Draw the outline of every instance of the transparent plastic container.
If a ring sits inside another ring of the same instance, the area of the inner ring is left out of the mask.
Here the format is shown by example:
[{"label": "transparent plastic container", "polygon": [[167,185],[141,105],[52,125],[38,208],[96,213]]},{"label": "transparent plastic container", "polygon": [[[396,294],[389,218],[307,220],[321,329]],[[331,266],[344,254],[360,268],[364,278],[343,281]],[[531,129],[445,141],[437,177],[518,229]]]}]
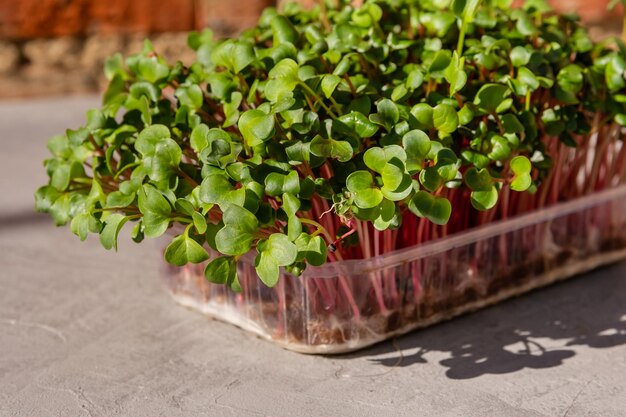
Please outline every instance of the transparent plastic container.
[{"label": "transparent plastic container", "polygon": [[217,319],[231,323],[291,350],[305,353],[324,354],[342,353],[356,350],[397,335],[469,312],[612,262],[626,258],[626,186],[621,186],[524,215],[369,259],[343,261],[307,268],[301,277],[293,276],[283,271],[276,287],[267,289],[256,276],[251,258],[239,261],[238,270],[243,292],[238,294],[223,286],[211,284],[203,277],[203,265],[193,265],[181,268],[170,267],[166,274],[167,285],[176,301]]}]

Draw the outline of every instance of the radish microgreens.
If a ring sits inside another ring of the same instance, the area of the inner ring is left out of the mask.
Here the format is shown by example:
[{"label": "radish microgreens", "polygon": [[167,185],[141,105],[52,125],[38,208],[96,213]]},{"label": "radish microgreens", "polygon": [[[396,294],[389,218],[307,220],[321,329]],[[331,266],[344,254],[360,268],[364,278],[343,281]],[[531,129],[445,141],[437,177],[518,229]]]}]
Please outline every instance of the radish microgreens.
[{"label": "radish microgreens", "polygon": [[[466,228],[476,215],[463,201],[480,211],[493,210],[510,192],[535,193],[551,172],[556,155],[550,153],[548,143],[555,140],[572,148],[589,136],[595,115],[602,115],[601,123],[626,123],[626,57],[622,43],[593,43],[574,17],[549,14],[543,0],[529,1],[523,8],[510,10],[510,0],[462,0],[444,1],[372,0],[357,9],[340,0],[340,7],[319,7],[307,12],[289,4],[282,15],[272,8],[265,10],[258,25],[235,39],[216,40],[209,30],[189,35],[189,44],[197,53],[197,61],[188,67],[179,62],[169,66],[148,41],[141,52],[124,60],[119,54],[106,61],[105,72],[110,81],[101,108],[88,111],[86,127],[50,139],[51,158],[44,162],[51,181],[36,192],[37,209],[51,214],[57,226],[71,222],[71,230],[82,239],[95,232],[106,249],[117,248],[118,235],[126,223],[133,223],[132,240],[161,237],[169,228],[177,232],[165,252],[165,260],[175,265],[208,261],[208,246],[218,255],[205,267],[207,279],[241,290],[235,262],[254,250],[256,271],[266,286],[276,285],[282,268],[298,274],[306,267],[349,257],[368,256],[371,236],[401,228],[413,215],[443,226],[453,217]],[[393,249],[392,235],[385,233],[385,248]],[[349,252],[356,241],[368,250]]]}]

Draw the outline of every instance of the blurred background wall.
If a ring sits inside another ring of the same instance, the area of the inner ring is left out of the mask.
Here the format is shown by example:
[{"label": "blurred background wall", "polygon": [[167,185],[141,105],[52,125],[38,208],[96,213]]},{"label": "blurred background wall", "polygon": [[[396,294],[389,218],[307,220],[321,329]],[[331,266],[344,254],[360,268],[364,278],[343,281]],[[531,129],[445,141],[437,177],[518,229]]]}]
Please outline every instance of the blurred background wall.
[{"label": "blurred background wall", "polygon": [[[186,32],[210,26],[218,36],[233,35],[245,28],[253,25],[263,8],[286,0],[0,0],[0,98],[93,92],[103,88],[102,65],[106,57],[116,52],[126,55],[139,51],[144,38],[149,36],[158,51],[171,61],[179,60],[188,63],[194,56],[186,46]],[[609,12],[606,8],[609,0],[550,0],[554,7],[563,12],[578,12],[597,38],[621,30],[621,9]],[[302,3],[311,4],[316,0],[298,0]]]}]

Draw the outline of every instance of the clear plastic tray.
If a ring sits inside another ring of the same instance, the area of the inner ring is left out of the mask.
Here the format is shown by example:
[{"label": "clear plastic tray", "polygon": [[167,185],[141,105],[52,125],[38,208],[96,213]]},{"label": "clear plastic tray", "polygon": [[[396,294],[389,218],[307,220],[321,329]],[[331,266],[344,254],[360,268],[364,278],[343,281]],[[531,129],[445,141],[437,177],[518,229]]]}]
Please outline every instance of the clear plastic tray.
[{"label": "clear plastic tray", "polygon": [[413,247],[364,260],[349,260],[308,268],[300,278],[284,272],[275,288],[266,288],[256,276],[250,261],[240,261],[237,267],[244,292],[237,294],[223,286],[211,284],[203,277],[203,264],[169,269],[166,274],[167,285],[176,301],[222,321],[226,321],[272,341],[287,349],[305,353],[328,354],[353,351],[397,335],[471,311],[621,259],[626,258],[626,185],[612,189]]}]

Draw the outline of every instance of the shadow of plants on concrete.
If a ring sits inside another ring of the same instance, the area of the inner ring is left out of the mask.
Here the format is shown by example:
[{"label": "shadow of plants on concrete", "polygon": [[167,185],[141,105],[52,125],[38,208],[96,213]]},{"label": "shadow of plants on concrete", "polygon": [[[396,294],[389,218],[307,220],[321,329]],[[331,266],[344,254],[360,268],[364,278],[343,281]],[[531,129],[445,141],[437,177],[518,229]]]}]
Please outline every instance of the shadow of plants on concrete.
[{"label": "shadow of plants on concrete", "polygon": [[626,264],[619,264],[524,296],[467,316],[401,337],[391,342],[385,342],[359,353],[342,356],[346,358],[373,356],[370,361],[386,367],[409,366],[432,362],[426,357],[437,352],[447,357],[439,360],[439,364],[446,368],[446,376],[452,379],[468,379],[487,374],[506,374],[529,368],[538,369],[558,366],[576,354],[575,347],[608,348],[626,343]]}]

